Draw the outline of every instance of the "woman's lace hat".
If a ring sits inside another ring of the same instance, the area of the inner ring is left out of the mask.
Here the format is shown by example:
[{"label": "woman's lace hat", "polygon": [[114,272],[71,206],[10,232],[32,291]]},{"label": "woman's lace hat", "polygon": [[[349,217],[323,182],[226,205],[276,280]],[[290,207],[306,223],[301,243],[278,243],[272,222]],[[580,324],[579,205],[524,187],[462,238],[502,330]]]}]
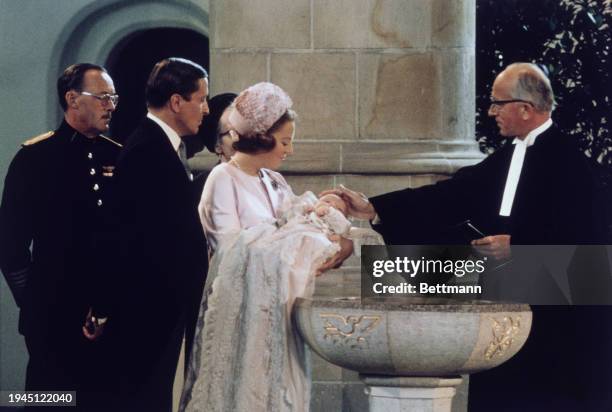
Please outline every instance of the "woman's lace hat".
[{"label": "woman's lace hat", "polygon": [[234,109],[230,114],[228,119],[234,129],[242,136],[249,136],[259,134],[263,134],[271,128],[274,124],[286,111],[292,107],[293,102],[287,93],[277,85],[267,82],[260,82],[248,88],[240,93],[234,102]]}]

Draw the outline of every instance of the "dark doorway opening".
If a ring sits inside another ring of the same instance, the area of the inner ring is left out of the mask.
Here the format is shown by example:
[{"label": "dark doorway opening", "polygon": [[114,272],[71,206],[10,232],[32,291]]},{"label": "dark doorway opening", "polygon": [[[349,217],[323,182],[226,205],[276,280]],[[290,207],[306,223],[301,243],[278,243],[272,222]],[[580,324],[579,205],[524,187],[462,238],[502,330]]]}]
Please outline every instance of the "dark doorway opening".
[{"label": "dark doorway opening", "polygon": [[146,113],[145,96],[145,87],[148,76],[155,63],[165,58],[172,57],[182,57],[194,61],[209,70],[209,39],[201,34],[192,30],[175,28],[156,28],[134,32],[123,39],[113,48],[108,58],[106,65],[114,81],[117,92],[120,96],[120,101],[111,123],[111,135],[123,143],[139,124]]}]

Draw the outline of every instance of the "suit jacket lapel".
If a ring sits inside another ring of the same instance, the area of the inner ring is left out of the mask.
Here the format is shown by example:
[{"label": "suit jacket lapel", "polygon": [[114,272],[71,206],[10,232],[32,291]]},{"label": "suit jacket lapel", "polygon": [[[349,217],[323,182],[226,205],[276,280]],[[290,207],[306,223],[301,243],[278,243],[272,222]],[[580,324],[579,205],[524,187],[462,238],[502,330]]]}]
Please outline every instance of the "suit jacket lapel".
[{"label": "suit jacket lapel", "polygon": [[153,160],[151,161],[155,163],[151,167],[163,167],[168,169],[168,172],[172,172],[172,179],[176,182],[183,181],[188,184],[191,182],[188,177],[178,155],[168,137],[158,124],[146,117],[144,125],[147,130],[148,137],[151,143],[157,146],[161,158]]}]

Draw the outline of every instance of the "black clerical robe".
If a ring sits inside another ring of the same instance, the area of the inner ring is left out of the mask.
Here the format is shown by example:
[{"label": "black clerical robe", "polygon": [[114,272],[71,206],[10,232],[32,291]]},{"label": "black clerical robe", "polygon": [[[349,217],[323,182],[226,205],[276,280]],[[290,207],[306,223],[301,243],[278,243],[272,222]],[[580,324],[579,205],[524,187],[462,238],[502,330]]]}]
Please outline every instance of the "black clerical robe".
[{"label": "black clerical robe", "polygon": [[370,198],[381,221],[375,228],[385,237],[387,244],[440,243],[458,241],[447,229],[469,218],[486,235],[511,234],[513,244],[569,244],[594,242],[600,239],[602,227],[594,200],[595,186],[589,167],[569,136],[560,135],[557,129],[553,126],[538,136],[534,144],[527,150],[510,217],[506,218],[499,215],[504,189],[514,148],[514,144],[508,144],[476,165],[462,168],[450,179],[416,189],[406,189]]}]

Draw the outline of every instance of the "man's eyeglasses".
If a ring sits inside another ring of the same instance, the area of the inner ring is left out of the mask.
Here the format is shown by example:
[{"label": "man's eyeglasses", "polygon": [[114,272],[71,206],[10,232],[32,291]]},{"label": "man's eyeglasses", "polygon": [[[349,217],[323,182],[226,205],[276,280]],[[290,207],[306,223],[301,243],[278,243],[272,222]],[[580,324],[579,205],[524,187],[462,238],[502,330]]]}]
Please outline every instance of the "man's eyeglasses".
[{"label": "man's eyeglasses", "polygon": [[518,99],[512,99],[508,100],[491,100],[489,110],[498,110],[503,108],[506,104],[513,103],[523,103],[528,104],[532,106],[534,106],[535,105],[531,102],[526,100]]},{"label": "man's eyeglasses", "polygon": [[110,94],[106,93],[102,94],[99,95],[84,91],[80,91],[79,94],[93,97],[99,100],[105,106],[111,103],[116,107],[119,101],[119,95],[115,94]]}]

